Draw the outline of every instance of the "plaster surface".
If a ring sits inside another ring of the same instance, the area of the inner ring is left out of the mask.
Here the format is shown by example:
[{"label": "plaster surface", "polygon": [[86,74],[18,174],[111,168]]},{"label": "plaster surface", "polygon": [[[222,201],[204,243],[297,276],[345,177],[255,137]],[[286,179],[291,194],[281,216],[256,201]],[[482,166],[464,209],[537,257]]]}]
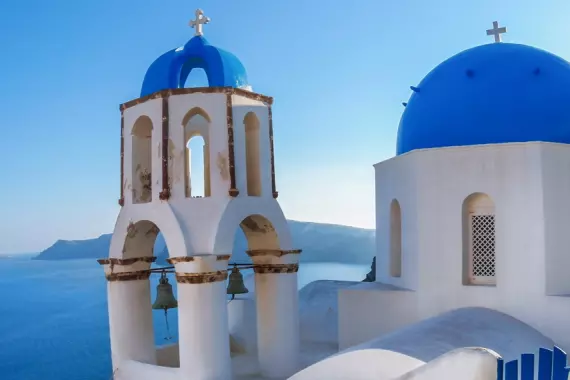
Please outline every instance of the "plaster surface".
[{"label": "plaster surface", "polygon": [[487,308],[463,308],[439,315],[422,321],[347,349],[343,352],[356,351],[366,349],[380,349],[398,352],[425,362],[430,362],[439,356],[456,349],[467,347],[484,347],[497,353],[507,361],[518,359],[522,353],[538,353],[539,348],[550,348],[554,347],[554,342],[531,327],[508,315]]},{"label": "plaster surface", "polygon": [[[484,307],[508,314],[535,329],[566,351],[570,349],[570,326],[565,319],[570,313],[570,279],[564,271],[570,264],[570,256],[564,254],[570,241],[566,228],[570,223],[570,179],[559,174],[570,170],[570,145],[553,143],[532,142],[416,150],[376,164],[376,219],[377,255],[376,278],[379,285],[363,285],[339,291],[340,349],[395,331],[400,328],[452,310],[468,307]],[[493,202],[495,209],[495,284],[490,286],[474,285],[465,282],[464,232],[462,211],[465,200],[476,192],[486,194]],[[401,275],[397,278],[390,273],[391,241],[390,205],[395,198],[401,206]],[[354,315],[353,309],[371,308],[371,313]],[[388,284],[401,290],[388,290]],[[370,315],[384,315],[371,319]]]}]

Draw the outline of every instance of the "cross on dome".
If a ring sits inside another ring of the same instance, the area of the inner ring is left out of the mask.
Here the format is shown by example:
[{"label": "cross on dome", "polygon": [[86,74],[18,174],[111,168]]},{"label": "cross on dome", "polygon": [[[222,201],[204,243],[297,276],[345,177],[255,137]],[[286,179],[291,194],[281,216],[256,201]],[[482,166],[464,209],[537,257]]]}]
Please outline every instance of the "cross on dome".
[{"label": "cross on dome", "polygon": [[202,36],[203,34],[203,28],[202,26],[210,22],[210,18],[205,16],[204,17],[204,12],[200,9],[195,10],[195,15],[196,19],[195,20],[191,20],[189,24],[192,28],[195,28],[195,36]]},{"label": "cross on dome", "polygon": [[506,27],[501,27],[497,26],[499,25],[497,21],[493,21],[493,28],[486,31],[487,35],[489,36],[493,35],[495,40],[495,42],[501,42],[501,34],[508,32]]}]

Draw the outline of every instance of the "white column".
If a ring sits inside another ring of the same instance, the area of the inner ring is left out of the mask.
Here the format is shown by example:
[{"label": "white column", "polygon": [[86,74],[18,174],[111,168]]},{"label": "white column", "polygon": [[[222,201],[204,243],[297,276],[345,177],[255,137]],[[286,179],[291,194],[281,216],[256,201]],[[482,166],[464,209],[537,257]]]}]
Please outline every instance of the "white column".
[{"label": "white column", "polygon": [[[228,380],[232,379],[232,373],[230,353],[226,288],[225,281],[227,277],[227,259],[216,265],[221,268],[217,271],[192,273],[187,272],[191,266],[199,266],[213,269],[208,262],[198,264],[197,262],[210,260],[197,258],[192,262],[176,264],[178,288],[178,303],[180,368],[183,380]],[[212,256],[215,261],[216,256]]]},{"label": "white column", "polygon": [[119,367],[124,360],[132,360],[150,364],[156,364],[156,350],[154,342],[154,335],[151,304],[150,283],[147,275],[147,279],[127,280],[116,279],[108,281],[108,303],[110,336],[113,370]]},{"label": "white column", "polygon": [[[296,264],[277,264],[255,268],[255,286],[257,311],[258,356],[261,373],[267,378],[286,378],[299,371],[299,353],[300,347],[298,297]],[[294,268],[294,273],[274,273],[282,269],[286,270]]]}]

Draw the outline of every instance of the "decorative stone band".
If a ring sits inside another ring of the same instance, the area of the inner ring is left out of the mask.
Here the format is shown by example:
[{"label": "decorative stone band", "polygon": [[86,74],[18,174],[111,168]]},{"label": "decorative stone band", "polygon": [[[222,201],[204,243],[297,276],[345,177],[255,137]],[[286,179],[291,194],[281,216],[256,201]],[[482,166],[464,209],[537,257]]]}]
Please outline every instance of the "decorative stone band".
[{"label": "decorative stone band", "polygon": [[112,265],[110,266],[118,265],[122,266],[131,265],[135,263],[140,262],[152,263],[156,261],[157,257],[153,256],[148,256],[144,257],[139,257],[124,259],[112,258],[98,259],[97,262],[101,265]]},{"label": "decorative stone band", "polygon": [[296,273],[299,268],[299,264],[262,264],[258,265],[254,265],[254,273],[265,274],[277,274]]},{"label": "decorative stone band", "polygon": [[292,250],[249,250],[245,252],[251,257],[267,256],[271,256],[280,257],[289,254],[299,254],[303,251],[300,249],[296,249]]},{"label": "decorative stone band", "polygon": [[218,93],[233,94],[245,97],[249,99],[261,101],[271,105],[273,102],[273,98],[268,96],[241,89],[228,87],[204,87],[200,88],[185,88],[162,90],[146,96],[129,101],[120,105],[120,110],[123,111],[126,109],[145,102],[152,99],[164,98],[173,95],[177,95],[197,93]]},{"label": "decorative stone band", "polygon": [[152,272],[145,270],[145,271],[127,272],[112,273],[106,274],[106,279],[111,282],[120,281],[128,281],[143,280],[147,280]]},{"label": "decorative stone band", "polygon": [[[198,258],[205,257],[203,256],[180,256],[182,257],[177,257],[167,258],[166,260],[168,264],[174,265],[179,263],[183,263],[195,261]],[[229,260],[231,255],[214,255],[212,256],[216,256],[216,260],[219,261]]]},{"label": "decorative stone band", "polygon": [[185,284],[201,284],[225,281],[228,275],[227,270],[221,270],[221,271],[198,273],[176,273],[176,279],[178,283]]}]

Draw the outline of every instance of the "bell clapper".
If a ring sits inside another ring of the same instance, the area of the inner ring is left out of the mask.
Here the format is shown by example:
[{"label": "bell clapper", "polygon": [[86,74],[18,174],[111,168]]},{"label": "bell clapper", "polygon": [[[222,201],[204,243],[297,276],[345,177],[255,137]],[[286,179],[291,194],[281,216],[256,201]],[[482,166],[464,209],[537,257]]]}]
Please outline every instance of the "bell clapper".
[{"label": "bell clapper", "polygon": [[165,337],[165,340],[171,340],[172,338],[172,336],[170,334],[168,318],[167,313],[168,308],[164,308],[164,312],[166,325],[167,333],[167,337]]}]

